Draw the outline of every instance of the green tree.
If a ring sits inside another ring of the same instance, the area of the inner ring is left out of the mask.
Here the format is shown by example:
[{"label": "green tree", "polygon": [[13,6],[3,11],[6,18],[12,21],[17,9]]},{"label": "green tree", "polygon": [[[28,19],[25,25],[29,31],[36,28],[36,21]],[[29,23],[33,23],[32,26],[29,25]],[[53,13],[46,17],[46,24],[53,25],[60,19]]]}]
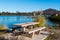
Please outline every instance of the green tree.
[{"label": "green tree", "polygon": [[57,15],[54,15],[49,18],[49,19],[57,25],[55,26],[60,26],[60,15],[56,16]]}]

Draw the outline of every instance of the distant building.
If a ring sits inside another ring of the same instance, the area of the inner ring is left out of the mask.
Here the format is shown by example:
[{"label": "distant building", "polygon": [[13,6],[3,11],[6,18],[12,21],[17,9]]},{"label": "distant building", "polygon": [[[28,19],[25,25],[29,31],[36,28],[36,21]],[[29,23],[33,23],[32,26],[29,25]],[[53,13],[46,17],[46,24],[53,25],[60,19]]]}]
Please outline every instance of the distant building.
[{"label": "distant building", "polygon": [[33,16],[35,17],[36,16],[36,12],[34,12]]},{"label": "distant building", "polygon": [[40,14],[41,16],[43,13],[42,8]]},{"label": "distant building", "polygon": [[58,14],[55,15],[58,16]]}]

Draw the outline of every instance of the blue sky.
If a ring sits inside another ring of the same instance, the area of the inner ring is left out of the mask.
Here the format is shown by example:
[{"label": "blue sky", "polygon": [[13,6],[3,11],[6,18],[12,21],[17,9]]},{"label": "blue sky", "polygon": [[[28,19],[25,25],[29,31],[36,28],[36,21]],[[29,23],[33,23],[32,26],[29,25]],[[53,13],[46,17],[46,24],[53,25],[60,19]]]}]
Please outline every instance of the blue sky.
[{"label": "blue sky", "polygon": [[27,12],[38,11],[42,9],[43,10],[50,8],[51,8],[55,9],[60,10],[60,0],[0,0],[0,12],[5,11],[14,12],[18,11],[23,12]]}]

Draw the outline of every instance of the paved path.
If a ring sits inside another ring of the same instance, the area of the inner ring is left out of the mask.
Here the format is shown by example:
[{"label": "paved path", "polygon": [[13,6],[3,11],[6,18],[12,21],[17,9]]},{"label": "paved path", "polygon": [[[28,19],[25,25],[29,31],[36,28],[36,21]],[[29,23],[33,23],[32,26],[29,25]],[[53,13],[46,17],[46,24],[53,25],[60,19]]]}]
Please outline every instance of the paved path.
[{"label": "paved path", "polygon": [[25,37],[26,40],[42,40],[48,36],[49,35],[45,35],[39,34],[41,35],[33,35],[35,36],[31,38]]},{"label": "paved path", "polygon": [[41,35],[35,35],[33,39],[32,37],[32,40],[42,40],[48,36],[49,35],[45,35],[39,34]]}]

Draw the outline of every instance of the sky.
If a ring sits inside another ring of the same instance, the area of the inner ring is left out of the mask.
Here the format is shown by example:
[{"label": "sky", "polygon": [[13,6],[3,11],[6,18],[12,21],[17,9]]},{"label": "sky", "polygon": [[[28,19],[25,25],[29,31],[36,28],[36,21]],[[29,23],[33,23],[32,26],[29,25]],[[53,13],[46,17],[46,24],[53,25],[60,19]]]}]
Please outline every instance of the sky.
[{"label": "sky", "polygon": [[22,12],[26,12],[39,11],[42,9],[43,10],[50,8],[51,8],[55,9],[60,10],[60,0],[0,0],[0,12],[4,11],[7,12],[7,11],[10,12],[14,12],[18,11]]}]

